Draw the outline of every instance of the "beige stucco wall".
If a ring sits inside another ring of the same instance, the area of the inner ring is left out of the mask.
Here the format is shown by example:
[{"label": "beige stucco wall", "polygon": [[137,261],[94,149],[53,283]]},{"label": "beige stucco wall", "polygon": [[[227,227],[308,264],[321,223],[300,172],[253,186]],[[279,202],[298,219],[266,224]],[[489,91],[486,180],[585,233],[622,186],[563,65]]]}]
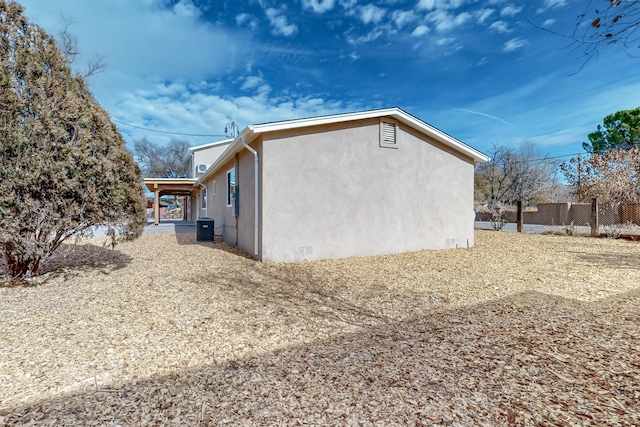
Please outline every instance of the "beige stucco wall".
[{"label": "beige stucco wall", "polygon": [[[239,188],[238,246],[242,250],[248,254],[255,255],[255,220],[255,162],[253,154],[244,148],[237,156],[236,177],[236,182]],[[261,157],[261,145],[259,140],[251,143],[252,148],[258,152],[259,160]],[[260,179],[258,183],[260,186]]]},{"label": "beige stucco wall", "polygon": [[194,151],[191,159],[190,164],[191,177],[197,177],[196,170],[197,164],[203,163],[205,164],[212,165],[229,146],[231,142],[221,144]]},{"label": "beige stucco wall", "polygon": [[227,206],[227,196],[226,175],[229,170],[235,166],[235,161],[232,159],[220,168],[203,183],[207,189],[207,209],[201,209],[201,198],[198,199],[198,218],[207,216],[214,219],[215,235],[219,235],[223,236],[224,240],[232,244],[236,244],[236,223],[232,207]]},{"label": "beige stucco wall", "polygon": [[396,253],[420,250],[473,246],[473,161],[446,147],[400,125],[397,149],[379,147],[379,119],[372,119],[352,124],[341,124],[265,134],[262,145],[262,189],[261,258],[265,261],[296,261]]}]

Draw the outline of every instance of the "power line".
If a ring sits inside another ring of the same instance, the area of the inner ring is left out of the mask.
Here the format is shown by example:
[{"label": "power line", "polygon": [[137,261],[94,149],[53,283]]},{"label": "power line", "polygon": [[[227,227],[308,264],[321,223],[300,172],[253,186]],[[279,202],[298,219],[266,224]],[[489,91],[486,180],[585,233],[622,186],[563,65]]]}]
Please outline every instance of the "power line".
[{"label": "power line", "polygon": [[538,162],[542,162],[548,160],[569,157],[576,156],[589,155],[589,153],[587,152],[583,152],[581,153],[568,154],[553,156],[549,156],[541,158],[535,159],[526,159],[516,160],[510,163],[521,163]]},{"label": "power line", "polygon": [[111,121],[118,123],[135,128],[152,132],[167,134],[176,135],[186,136],[201,137],[227,137],[227,135],[217,134],[199,134],[185,133],[166,131],[152,129],[134,125],[114,119],[112,117]]},{"label": "power line", "polygon": [[535,159],[527,159],[519,160],[512,163],[520,163],[533,162],[540,161],[540,162],[548,160],[575,156],[589,154],[587,153],[575,153],[573,154],[569,154],[553,156],[548,156],[543,158]]}]

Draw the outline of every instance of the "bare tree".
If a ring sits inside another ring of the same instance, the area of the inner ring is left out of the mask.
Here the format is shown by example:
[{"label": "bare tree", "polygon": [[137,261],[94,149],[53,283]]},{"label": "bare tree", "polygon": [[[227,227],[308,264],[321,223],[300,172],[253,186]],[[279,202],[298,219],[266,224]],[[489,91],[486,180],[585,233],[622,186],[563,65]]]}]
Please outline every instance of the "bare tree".
[{"label": "bare tree", "polygon": [[186,141],[174,139],[164,146],[157,145],[145,137],[134,142],[134,147],[135,159],[143,170],[144,176],[148,177],[163,178],[182,178],[187,177],[189,172],[188,167],[184,160],[184,157],[190,144]]},{"label": "bare tree", "polygon": [[[77,37],[70,31],[70,26],[74,23],[72,19],[66,16],[61,16],[62,28],[58,33],[58,37],[60,44],[60,49],[62,53],[68,60],[69,64],[73,64],[76,59],[80,54]],[[104,56],[100,55],[94,55],[87,63],[84,71],[80,72],[81,76],[86,79],[105,71],[107,66]]]},{"label": "bare tree", "polygon": [[598,7],[593,1],[588,1],[584,12],[577,19],[577,25],[573,32],[572,37],[578,44],[585,47],[585,55],[592,55],[598,51],[602,44],[621,44],[627,49],[631,48],[636,49],[640,46],[640,35],[637,31],[640,24],[640,0],[607,0],[607,5],[603,8]]},{"label": "bare tree", "polygon": [[557,164],[539,151],[535,145],[528,141],[523,141],[517,149],[494,145],[490,161],[479,165],[476,171],[476,188],[482,192],[477,195],[477,200],[482,201],[483,205],[491,209],[495,206],[503,204],[511,204],[518,201],[529,203],[536,203],[550,199],[553,195],[556,183]]},{"label": "bare tree", "polygon": [[145,137],[141,138],[141,139],[134,141],[134,158],[140,167],[145,177],[161,177],[161,162],[159,148]]},{"label": "bare tree", "polygon": [[494,144],[490,161],[480,164],[476,170],[476,199],[485,207],[492,209],[503,200],[512,187],[512,182],[511,177],[508,173],[508,160],[511,156],[511,150],[505,147]]},{"label": "bare tree", "polygon": [[557,181],[556,177],[558,169],[556,162],[541,153],[535,145],[529,141],[524,141],[517,150],[509,153],[509,157],[506,163],[507,169],[507,173],[511,178],[512,185],[509,194],[512,202],[519,201],[528,204],[534,204],[543,201],[549,200],[553,195]]},{"label": "bare tree", "polygon": [[586,2],[584,11],[577,16],[575,26],[571,32],[555,32],[529,21],[533,25],[540,29],[570,40],[570,50],[579,51],[586,59],[583,66],[602,49],[603,45],[622,45],[630,56],[637,56],[637,50],[640,46],[640,33],[638,29],[640,25],[640,0],[601,0],[597,2],[591,0]]},{"label": "bare tree", "polygon": [[188,176],[189,172],[188,165],[184,160],[185,155],[190,145],[189,143],[183,140],[172,139],[164,149],[162,150],[164,155],[164,176],[172,178],[183,178]]},{"label": "bare tree", "polygon": [[576,195],[580,194],[583,199],[594,197],[599,197],[603,203],[640,203],[640,147],[635,147],[628,149],[612,149],[600,154],[596,153],[584,161],[572,159],[569,164],[563,164],[562,169],[572,190]]},{"label": "bare tree", "polygon": [[578,155],[567,162],[563,162],[560,166],[562,172],[566,177],[571,194],[577,198],[578,202],[583,203],[588,201],[589,197],[589,180],[591,165],[587,162],[585,162],[584,156]]}]

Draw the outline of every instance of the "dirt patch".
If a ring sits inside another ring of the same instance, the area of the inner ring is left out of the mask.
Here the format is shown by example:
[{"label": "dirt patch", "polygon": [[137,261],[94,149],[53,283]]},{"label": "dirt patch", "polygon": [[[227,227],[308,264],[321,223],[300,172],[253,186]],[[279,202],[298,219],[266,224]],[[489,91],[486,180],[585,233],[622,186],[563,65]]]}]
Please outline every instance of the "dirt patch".
[{"label": "dirt patch", "polygon": [[324,424],[339,425],[639,425],[640,413],[640,246],[634,242],[616,240],[476,231],[476,248],[290,264],[264,264],[251,260],[225,244],[189,244],[189,236],[151,235],[106,251],[97,240],[67,252],[67,264],[60,258],[42,275],[28,281],[35,287],[0,287],[0,424],[123,425],[273,425]]}]

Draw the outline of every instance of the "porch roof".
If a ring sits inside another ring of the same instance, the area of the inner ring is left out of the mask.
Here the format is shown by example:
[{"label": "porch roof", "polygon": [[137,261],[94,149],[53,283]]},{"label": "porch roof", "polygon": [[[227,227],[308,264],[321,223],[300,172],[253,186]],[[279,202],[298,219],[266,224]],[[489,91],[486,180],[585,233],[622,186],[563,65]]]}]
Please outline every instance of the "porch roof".
[{"label": "porch roof", "polygon": [[144,178],[144,182],[149,191],[154,193],[158,192],[160,196],[168,195],[185,196],[190,196],[194,195],[199,191],[194,185],[197,179],[193,178]]}]

